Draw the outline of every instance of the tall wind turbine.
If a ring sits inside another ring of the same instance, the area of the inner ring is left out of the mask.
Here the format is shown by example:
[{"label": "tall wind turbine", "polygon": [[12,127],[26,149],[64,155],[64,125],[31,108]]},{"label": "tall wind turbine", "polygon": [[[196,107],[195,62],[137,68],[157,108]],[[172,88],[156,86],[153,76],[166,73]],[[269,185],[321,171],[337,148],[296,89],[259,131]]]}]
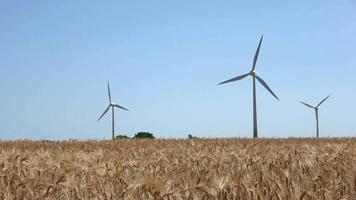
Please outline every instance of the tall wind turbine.
[{"label": "tall wind turbine", "polygon": [[318,116],[319,106],[330,97],[330,95],[328,96],[321,101],[316,107],[314,107],[306,103],[301,101],[300,103],[304,104],[306,106],[314,109],[315,110],[316,120],[316,128],[317,138],[319,138],[319,121]]},{"label": "tall wind turbine", "polygon": [[256,65],[261,45],[263,39],[263,35],[262,35],[259,42],[257,49],[254,56],[252,68],[250,72],[236,77],[225,81],[218,84],[219,85],[224,84],[226,83],[240,80],[248,76],[251,76],[253,79],[253,136],[254,138],[258,138],[257,118],[257,114],[256,95],[256,79],[274,96],[278,101],[279,99],[278,98],[273,92],[267,84],[262,78],[258,76],[255,70]]},{"label": "tall wind turbine", "polygon": [[110,88],[109,81],[107,87],[108,88],[109,104],[105,111],[104,112],[100,117],[98,120],[99,122],[101,118],[108,112],[111,107],[112,111],[112,138],[114,141],[115,137],[114,139],[115,133],[114,134],[115,115],[114,108],[116,107],[124,110],[129,111],[129,110],[119,105],[112,102]]}]

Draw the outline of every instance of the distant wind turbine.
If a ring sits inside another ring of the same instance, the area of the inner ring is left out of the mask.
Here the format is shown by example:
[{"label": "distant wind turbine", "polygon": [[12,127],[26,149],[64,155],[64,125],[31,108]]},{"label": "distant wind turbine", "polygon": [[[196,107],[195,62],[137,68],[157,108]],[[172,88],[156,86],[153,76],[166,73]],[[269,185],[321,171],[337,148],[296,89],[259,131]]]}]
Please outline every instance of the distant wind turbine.
[{"label": "distant wind turbine", "polygon": [[264,80],[258,76],[255,70],[255,68],[261,45],[263,39],[263,35],[262,35],[259,42],[258,47],[255,54],[253,62],[252,69],[250,72],[236,77],[225,81],[218,84],[219,85],[224,84],[226,83],[240,80],[250,75],[253,79],[253,136],[254,138],[258,138],[257,118],[257,114],[256,95],[256,79],[274,96],[278,101],[279,99],[278,98],[273,92]]},{"label": "distant wind turbine", "polygon": [[115,133],[114,132],[115,116],[114,107],[116,107],[124,110],[129,111],[129,110],[119,105],[112,102],[110,88],[109,81],[107,87],[108,88],[109,104],[107,108],[104,112],[100,117],[98,120],[99,122],[101,118],[108,112],[111,107],[112,111],[112,139],[114,140]]},{"label": "distant wind turbine", "polygon": [[306,106],[314,109],[315,110],[316,120],[316,128],[317,138],[319,138],[319,121],[318,116],[319,106],[330,97],[330,95],[328,96],[321,101],[316,107],[314,107],[306,103],[301,101],[300,103],[304,104]]}]

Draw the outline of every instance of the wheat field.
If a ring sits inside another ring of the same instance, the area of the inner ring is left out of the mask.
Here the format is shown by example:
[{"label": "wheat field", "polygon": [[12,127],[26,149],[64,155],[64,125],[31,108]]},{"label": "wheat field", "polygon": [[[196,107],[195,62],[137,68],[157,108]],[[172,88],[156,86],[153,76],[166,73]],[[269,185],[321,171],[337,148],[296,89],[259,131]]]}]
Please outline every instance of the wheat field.
[{"label": "wheat field", "polygon": [[109,141],[62,141],[58,142],[44,141],[6,141],[0,142],[0,199],[64,199],[159,199],[163,200],[186,199],[198,200],[205,199],[254,199],[258,200],[269,199],[274,200],[331,199],[356,199],[356,138],[335,139],[207,139],[185,140],[131,140]]}]

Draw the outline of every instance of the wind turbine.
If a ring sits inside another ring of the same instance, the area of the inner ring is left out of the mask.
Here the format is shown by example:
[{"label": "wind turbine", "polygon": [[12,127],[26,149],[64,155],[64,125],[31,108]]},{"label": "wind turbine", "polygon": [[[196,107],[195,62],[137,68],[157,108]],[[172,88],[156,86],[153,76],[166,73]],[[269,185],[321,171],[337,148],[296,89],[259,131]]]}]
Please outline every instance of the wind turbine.
[{"label": "wind turbine", "polygon": [[304,104],[306,106],[314,109],[315,110],[316,120],[316,128],[317,138],[319,138],[319,121],[318,116],[319,106],[331,96],[329,95],[321,101],[316,107],[314,107],[306,103],[301,101],[300,103]]},{"label": "wind turbine", "polygon": [[129,110],[119,105],[112,102],[110,88],[109,81],[107,87],[108,88],[109,104],[105,111],[104,112],[100,117],[98,120],[98,123],[102,117],[108,112],[111,107],[112,111],[112,138],[114,141],[115,132],[114,134],[115,115],[114,108],[116,107],[124,110],[129,111]]},{"label": "wind turbine", "polygon": [[263,35],[262,35],[259,42],[257,49],[254,56],[252,68],[250,72],[236,77],[225,81],[218,84],[219,85],[224,84],[226,83],[240,80],[248,76],[251,76],[253,79],[253,136],[254,138],[258,138],[257,119],[257,114],[256,95],[256,79],[274,96],[278,101],[279,99],[278,98],[273,92],[264,80],[258,76],[255,70],[256,65],[261,45],[263,39]]}]

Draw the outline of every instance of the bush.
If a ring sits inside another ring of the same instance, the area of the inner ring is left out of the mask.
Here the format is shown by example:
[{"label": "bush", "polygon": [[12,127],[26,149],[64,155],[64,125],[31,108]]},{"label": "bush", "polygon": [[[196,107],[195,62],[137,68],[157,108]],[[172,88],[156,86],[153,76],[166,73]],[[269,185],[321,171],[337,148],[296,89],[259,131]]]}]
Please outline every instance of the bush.
[{"label": "bush", "polygon": [[137,139],[146,139],[144,138],[149,139],[155,139],[155,138],[152,133],[146,132],[139,132],[132,138]]},{"label": "bush", "polygon": [[197,137],[193,136],[190,134],[188,134],[188,139],[197,139]]},{"label": "bush", "polygon": [[117,139],[131,139],[131,138],[125,135],[118,135],[114,138]]}]

